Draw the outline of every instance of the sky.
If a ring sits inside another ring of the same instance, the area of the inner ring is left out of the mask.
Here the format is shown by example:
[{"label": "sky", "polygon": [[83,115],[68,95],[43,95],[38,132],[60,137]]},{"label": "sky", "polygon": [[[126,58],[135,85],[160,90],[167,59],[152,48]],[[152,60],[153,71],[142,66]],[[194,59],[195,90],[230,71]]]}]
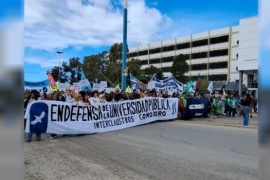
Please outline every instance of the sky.
[{"label": "sky", "polygon": [[[123,22],[123,11],[122,4],[123,0],[29,0],[24,0],[24,21],[25,25],[24,36],[24,79],[27,81],[40,81],[47,78],[46,71],[51,70],[53,66],[58,66],[59,62],[67,61],[73,57],[79,57],[82,62],[83,57],[103,51],[108,51],[111,45],[118,42],[122,42]],[[258,15],[258,0],[238,0],[236,4],[234,0],[209,0],[205,1],[193,0],[128,0],[128,30],[127,39],[129,47],[135,47],[141,44],[145,44],[174,38],[226,27],[238,25],[239,19]],[[64,52],[60,58],[57,53],[57,51]]]}]

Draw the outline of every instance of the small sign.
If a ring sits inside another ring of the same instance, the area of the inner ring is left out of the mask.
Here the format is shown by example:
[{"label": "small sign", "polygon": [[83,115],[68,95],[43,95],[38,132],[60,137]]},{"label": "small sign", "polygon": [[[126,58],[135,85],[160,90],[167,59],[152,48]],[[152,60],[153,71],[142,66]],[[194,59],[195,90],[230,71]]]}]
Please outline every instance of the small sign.
[{"label": "small sign", "polygon": [[107,81],[100,81],[100,88],[107,88]]},{"label": "small sign", "polygon": [[73,87],[72,85],[73,89],[80,89],[81,88],[81,84],[79,83],[73,83]]}]

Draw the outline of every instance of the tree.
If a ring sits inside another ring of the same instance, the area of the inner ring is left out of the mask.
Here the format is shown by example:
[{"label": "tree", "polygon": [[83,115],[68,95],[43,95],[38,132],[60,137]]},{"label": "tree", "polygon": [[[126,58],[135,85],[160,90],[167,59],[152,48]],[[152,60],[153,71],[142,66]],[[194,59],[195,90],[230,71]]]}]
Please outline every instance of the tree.
[{"label": "tree", "polygon": [[172,65],[171,72],[174,78],[175,78],[179,81],[183,83],[187,82],[188,79],[186,75],[185,77],[185,72],[186,74],[189,70],[189,67],[186,61],[186,59],[184,55],[183,54],[179,54],[174,60]]},{"label": "tree", "polygon": [[[105,69],[104,73],[106,77],[107,77],[115,84],[119,84],[121,80],[122,72],[121,74],[122,68],[122,63],[121,65],[122,59],[122,47],[123,47],[122,43],[115,43],[110,47],[109,56],[108,54],[108,59],[106,62]],[[127,51],[128,53],[128,48]]]},{"label": "tree", "polygon": [[160,69],[156,74],[156,78],[159,78],[157,79],[162,80],[164,77],[163,73]]},{"label": "tree", "polygon": [[119,61],[115,62],[111,61],[106,61],[105,69],[104,74],[107,77],[115,84],[119,84],[121,77],[121,65]]},{"label": "tree", "polygon": [[79,58],[77,56],[76,58],[74,57],[69,59],[69,64],[67,69],[70,71],[66,71],[70,73],[70,77],[69,79],[71,83],[75,82],[79,82],[80,80],[80,72],[82,64],[81,63]]},{"label": "tree", "polygon": [[159,70],[160,69],[158,69],[152,65],[150,67],[146,68],[142,71],[144,71],[145,78],[147,79],[148,82],[150,80],[152,76],[157,74]]},{"label": "tree", "polygon": [[[67,83],[79,82],[80,78],[80,69],[82,64],[81,63],[79,58],[77,57],[72,57],[74,58],[70,58],[68,64],[67,62],[63,62],[61,67],[60,68],[60,82],[62,83],[64,83],[69,82]],[[59,66],[55,66],[51,71],[53,78],[54,76],[55,81],[58,81],[59,73]]]},{"label": "tree", "polygon": [[[69,77],[67,75],[64,71],[63,67],[60,67],[60,83],[63,83],[68,82]],[[51,73],[55,81],[58,81],[59,79],[59,66],[56,66],[52,68]]]},{"label": "tree", "polygon": [[102,55],[101,53],[99,54],[92,55],[88,56],[85,56],[83,61],[82,68],[87,79],[91,81],[95,80],[96,78],[100,79],[99,72],[102,68],[102,61],[101,59]]},{"label": "tree", "polygon": [[[119,60],[120,62],[122,59],[122,53],[123,43],[117,43],[113,44],[110,48],[108,57],[109,61],[111,61],[115,62]],[[130,52],[129,51],[128,46],[127,48],[127,52],[126,53]]]},{"label": "tree", "polygon": [[142,74],[141,65],[141,61],[137,59],[132,58],[132,59],[127,62],[128,72],[127,80],[129,83],[130,86],[130,74],[131,74],[138,79],[140,79]]},{"label": "tree", "polygon": [[133,57],[131,60],[127,62],[128,72],[132,74],[133,76],[137,77],[141,76],[142,71],[141,68],[141,61],[137,59],[133,59]]}]

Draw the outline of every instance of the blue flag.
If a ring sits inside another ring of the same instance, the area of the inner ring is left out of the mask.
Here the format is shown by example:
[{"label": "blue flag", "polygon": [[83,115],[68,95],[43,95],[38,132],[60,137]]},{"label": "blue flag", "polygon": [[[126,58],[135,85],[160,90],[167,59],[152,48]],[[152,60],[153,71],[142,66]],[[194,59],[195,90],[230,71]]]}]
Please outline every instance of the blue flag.
[{"label": "blue flag", "polygon": [[[92,89],[89,82],[86,78],[84,73],[82,69],[81,68],[80,74],[81,72],[81,83],[82,81],[85,85],[86,86],[82,86],[81,89],[83,91],[91,91]],[[88,83],[85,82],[88,81]]]},{"label": "blue flag", "polygon": [[130,73],[130,77],[131,89],[135,90],[133,89],[144,89],[146,86],[147,85],[143,83],[136,78],[131,74]]}]

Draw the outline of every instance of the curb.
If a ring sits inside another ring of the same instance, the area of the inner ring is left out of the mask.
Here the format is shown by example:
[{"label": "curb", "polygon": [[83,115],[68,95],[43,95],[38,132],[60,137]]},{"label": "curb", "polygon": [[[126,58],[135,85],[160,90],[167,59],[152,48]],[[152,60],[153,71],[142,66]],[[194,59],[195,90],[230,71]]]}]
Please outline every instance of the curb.
[{"label": "curb", "polygon": [[196,124],[203,124],[208,125],[223,126],[234,127],[243,128],[254,129],[258,129],[258,125],[252,124],[247,125],[249,126],[244,126],[240,123],[231,123],[221,122],[205,121],[184,120],[176,119],[179,121],[183,123]]}]

